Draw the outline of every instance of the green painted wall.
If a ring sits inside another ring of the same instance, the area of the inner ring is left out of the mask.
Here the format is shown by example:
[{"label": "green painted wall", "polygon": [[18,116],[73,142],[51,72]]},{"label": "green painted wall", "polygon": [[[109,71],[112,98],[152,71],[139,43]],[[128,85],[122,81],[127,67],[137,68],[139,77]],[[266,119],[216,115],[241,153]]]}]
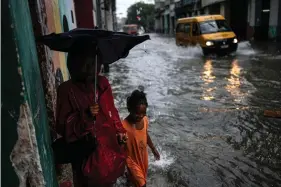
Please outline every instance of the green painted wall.
[{"label": "green painted wall", "polygon": [[[7,177],[3,177],[2,185],[9,187],[18,186],[18,181],[9,161],[9,156],[14,145],[17,139],[17,133],[16,131],[19,112],[19,105],[26,101],[30,108],[37,141],[41,164],[46,185],[44,186],[56,187],[57,183],[50,143],[50,139],[47,116],[41,77],[39,68],[37,55],[31,21],[29,8],[27,0],[2,0],[2,7],[2,20],[2,52],[2,91],[3,95],[2,102],[2,146],[3,144],[2,161],[5,169],[3,171]],[[22,80],[24,84],[24,97],[19,96],[21,92]],[[18,67],[21,67],[22,71],[22,77],[19,76],[18,71]]]},{"label": "green painted wall", "polygon": [[19,186],[19,182],[15,172],[14,171],[10,161],[10,154],[16,142],[17,138],[17,124],[19,113],[19,108],[21,103],[23,99],[20,95],[21,89],[21,80],[19,75],[17,71],[18,68],[16,50],[15,52],[16,47],[13,38],[11,26],[11,22],[9,17],[8,0],[2,0],[2,16],[5,15],[6,19],[1,19],[2,28],[1,43],[1,67],[1,85],[2,89],[1,114],[2,117],[1,122],[1,135],[2,149],[1,153],[2,173],[3,173],[1,182],[1,186],[5,186],[10,187]]}]

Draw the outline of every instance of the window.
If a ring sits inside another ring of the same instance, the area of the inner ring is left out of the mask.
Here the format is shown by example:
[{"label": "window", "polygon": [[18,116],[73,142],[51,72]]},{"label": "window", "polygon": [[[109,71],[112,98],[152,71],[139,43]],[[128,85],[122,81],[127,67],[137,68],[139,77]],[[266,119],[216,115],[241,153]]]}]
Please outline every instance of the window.
[{"label": "window", "polygon": [[184,32],[186,33],[190,33],[191,28],[191,24],[189,23],[188,23],[184,25]]},{"label": "window", "polygon": [[71,11],[71,15],[72,23],[74,23],[74,17],[72,9]]},{"label": "window", "polygon": [[210,20],[212,21],[208,21],[202,22],[200,24],[200,30],[202,34],[212,33],[221,32],[225,32],[232,31],[231,28],[230,28],[225,20]]},{"label": "window", "polygon": [[178,24],[176,28],[176,32],[184,32],[184,25],[182,24]]},{"label": "window", "polygon": [[192,34],[193,36],[197,36],[200,35],[199,28],[198,29],[198,24],[197,23],[193,23],[192,30]]},{"label": "window", "polygon": [[67,19],[65,15],[63,17],[63,30],[64,32],[68,32],[69,31],[69,27]]}]

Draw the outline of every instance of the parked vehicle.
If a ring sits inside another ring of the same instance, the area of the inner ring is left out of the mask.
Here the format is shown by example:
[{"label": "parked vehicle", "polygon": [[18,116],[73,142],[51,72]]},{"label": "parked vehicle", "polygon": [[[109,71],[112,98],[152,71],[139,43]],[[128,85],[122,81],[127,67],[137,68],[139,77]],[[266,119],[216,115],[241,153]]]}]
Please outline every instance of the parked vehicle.
[{"label": "parked vehicle", "polygon": [[195,17],[183,18],[177,20],[176,33],[176,45],[182,45],[186,46],[191,45],[195,45],[199,44],[203,50],[204,56],[211,53],[222,54],[227,54],[237,51],[238,41],[235,34],[232,30],[228,25],[224,17],[220,15],[208,15],[204,16],[199,16]]},{"label": "parked vehicle", "polygon": [[127,33],[131,35],[139,35],[138,31],[139,29],[138,30],[138,25],[134,24],[129,24],[131,25],[124,25],[123,28],[123,32]]}]

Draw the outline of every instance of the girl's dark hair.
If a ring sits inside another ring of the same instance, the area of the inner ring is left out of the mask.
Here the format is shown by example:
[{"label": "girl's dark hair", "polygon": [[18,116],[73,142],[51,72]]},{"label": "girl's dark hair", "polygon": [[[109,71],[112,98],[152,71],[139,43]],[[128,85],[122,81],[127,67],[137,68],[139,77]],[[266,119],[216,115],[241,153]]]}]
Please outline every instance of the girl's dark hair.
[{"label": "girl's dark hair", "polygon": [[143,91],[135,90],[134,90],[131,95],[127,99],[127,107],[129,111],[131,110],[135,110],[137,106],[142,105],[142,104],[148,106],[146,95]]}]

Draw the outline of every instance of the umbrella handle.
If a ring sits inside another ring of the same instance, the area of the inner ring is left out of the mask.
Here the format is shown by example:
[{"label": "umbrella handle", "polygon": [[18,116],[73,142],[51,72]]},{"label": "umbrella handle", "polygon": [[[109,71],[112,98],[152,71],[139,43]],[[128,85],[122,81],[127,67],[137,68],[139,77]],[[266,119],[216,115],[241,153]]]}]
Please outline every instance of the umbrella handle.
[{"label": "umbrella handle", "polygon": [[[97,79],[98,77],[97,72],[98,56],[97,51],[98,51],[96,46],[96,54],[94,63],[95,69],[94,74],[95,72],[94,78],[95,76],[94,81],[94,102],[96,105],[97,101],[97,96],[96,98],[97,94]],[[95,138],[96,138],[96,128],[95,124],[96,120],[96,117],[94,117],[93,133]]]},{"label": "umbrella handle", "polygon": [[95,68],[94,74],[95,72],[94,78],[95,76],[94,81],[94,103],[97,103],[97,96],[96,98],[97,90],[97,81],[98,75],[97,74],[98,60],[98,55],[97,51],[98,51],[96,46],[96,52],[94,64]]}]

